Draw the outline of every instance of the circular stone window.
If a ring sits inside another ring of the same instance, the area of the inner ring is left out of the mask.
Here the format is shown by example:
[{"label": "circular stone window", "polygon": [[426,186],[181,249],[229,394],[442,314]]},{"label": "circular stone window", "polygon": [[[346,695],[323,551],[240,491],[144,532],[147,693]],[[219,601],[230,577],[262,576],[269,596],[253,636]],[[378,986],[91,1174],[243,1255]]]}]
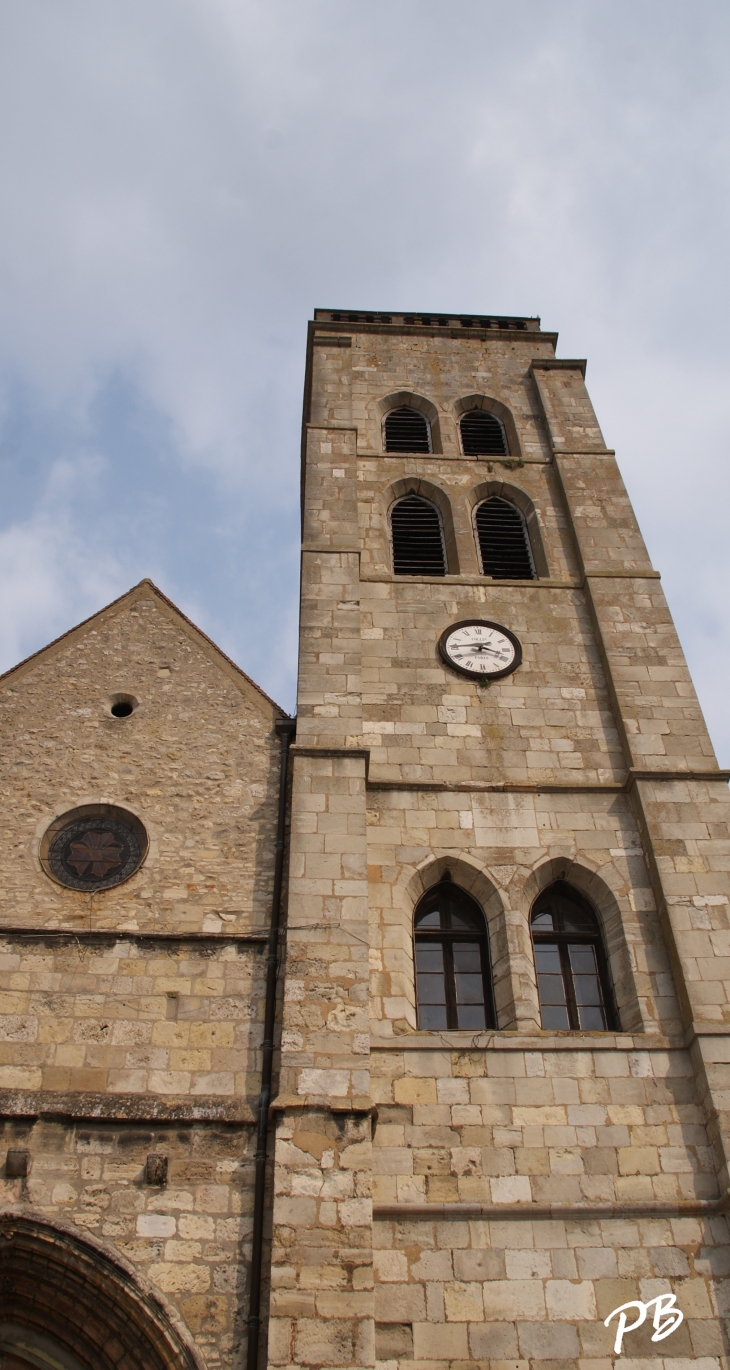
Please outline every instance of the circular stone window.
[{"label": "circular stone window", "polygon": [[45,834],[41,844],[40,857],[44,871],[54,880],[68,888],[83,892],[96,892],[110,889],[126,881],[141,865],[147,853],[148,837],[143,825],[132,813],[110,805],[88,805],[69,812],[55,820]]}]

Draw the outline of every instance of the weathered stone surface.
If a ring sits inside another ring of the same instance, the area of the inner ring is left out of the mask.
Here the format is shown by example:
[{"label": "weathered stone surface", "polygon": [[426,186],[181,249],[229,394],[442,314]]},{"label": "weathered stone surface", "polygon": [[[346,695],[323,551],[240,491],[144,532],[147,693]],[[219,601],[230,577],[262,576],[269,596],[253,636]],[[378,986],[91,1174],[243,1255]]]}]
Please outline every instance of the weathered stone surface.
[{"label": "weathered stone surface", "polygon": [[[304,474],[305,555],[300,713],[311,748],[298,755],[294,796],[287,1011],[286,1106],[312,1089],[311,1107],[342,1107],[348,1062],[337,1034],[354,1025],[356,975],[328,977],[331,937],[347,940],[338,843],[347,823],[359,861],[363,817],[367,826],[370,1053],[368,1090],[379,1111],[373,1150],[376,1353],[385,1366],[585,1367],[610,1365],[613,1333],[601,1322],[620,1302],[674,1289],[686,1321],[668,1343],[651,1343],[651,1325],[626,1340],[626,1356],[708,1368],[727,1345],[711,1315],[729,1250],[725,1217],[651,1215],[651,1205],[711,1202],[725,1187],[723,1132],[728,1062],[724,1035],[686,1036],[687,1025],[721,1027],[727,1016],[728,802],[675,633],[612,454],[607,450],[585,388],[583,363],[554,361],[554,336],[526,331],[356,321],[320,311],[315,322]],[[446,871],[483,906],[489,931],[498,1032],[419,1032],[413,957],[413,911],[419,897]],[[621,1030],[610,1034],[543,1033],[528,917],[536,895],[555,878],[570,880],[593,904],[601,921]],[[435,648],[446,625],[473,616],[511,627],[524,647],[520,670],[487,688],[448,671]],[[472,513],[490,494],[511,500],[526,513],[539,580],[501,583],[480,576]],[[448,574],[442,577],[393,576],[388,515],[394,500],[410,492],[433,501],[442,521]],[[466,459],[460,452],[458,416],[476,403],[500,415],[510,442],[509,459]],[[410,404],[429,418],[433,450],[428,456],[383,453],[382,417],[397,404]],[[331,775],[367,748],[366,783],[335,818]],[[284,1223],[281,1232],[293,1286],[304,1287],[308,1254]],[[281,1192],[293,1192],[301,1160],[289,1149],[289,1123],[280,1131]],[[307,1240],[332,1260],[331,1214],[323,1203]],[[297,1311],[292,1307],[282,1365],[297,1355]],[[585,1205],[585,1216],[550,1218],[548,1205]],[[449,1204],[486,1205],[490,1219],[449,1210]],[[350,1338],[366,1313],[352,1299]]]},{"label": "weathered stone surface", "polygon": [[[652,1319],[626,1337],[622,1355],[640,1370],[728,1370],[730,1241],[724,1207],[730,1152],[730,910],[728,800],[665,600],[584,385],[584,362],[558,361],[537,320],[372,321],[319,311],[312,328],[305,415],[302,598],[297,741],[293,744],[287,914],[265,1266],[268,1361],[273,1366],[461,1370],[610,1370],[615,1329],[602,1321],[622,1303],[673,1292],[685,1319],[668,1340],[652,1341]],[[6,1155],[4,1224],[30,1212],[89,1239],[144,1278],[211,1368],[243,1365],[262,1010],[263,934],[270,911],[278,777],[277,709],[147,583],[0,682],[3,902],[0,911],[0,1111]],[[413,948],[414,906],[446,872],[482,906],[488,928],[497,1028],[484,1031],[419,1031]],[[601,927],[618,1020],[611,1032],[543,1032],[529,918],[536,896],[557,878],[571,883],[592,903]],[[62,889],[44,874],[38,857],[43,832],[60,813],[89,802],[128,806],[152,837],[146,863],[125,885],[93,897]],[[437,653],[444,627],[475,616],[506,624],[524,648],[520,669],[488,686],[451,673]],[[512,501],[525,515],[538,579],[502,582],[481,576],[473,515],[491,495]],[[442,523],[447,575],[393,576],[388,518],[393,501],[411,492],[433,501]],[[476,405],[500,417],[510,455],[469,459],[462,454],[458,418]],[[382,424],[388,409],[407,404],[428,418],[430,454],[383,453]],[[113,719],[109,702],[121,693],[140,701],[129,719]],[[96,1358],[125,1365],[119,1327]],[[155,1154],[167,1158],[167,1178],[146,1164]],[[11,1156],[28,1153],[23,1176]]]},{"label": "weathered stone surface", "polygon": [[[253,1110],[260,1090],[263,936],[270,914],[280,745],[273,728],[280,711],[146,581],[128,595],[0,681],[2,878],[0,913],[0,1110],[6,1117],[2,1141],[7,1151],[28,1150],[28,1177],[3,1179],[1,1201],[10,1214],[31,1212],[94,1237],[103,1249],[129,1263],[170,1305],[210,1366],[238,1365],[245,1342],[243,1298],[251,1236]],[[131,810],[145,826],[151,842],[145,863],[124,885],[89,895],[59,886],[41,868],[38,846],[54,818],[81,805],[107,803]],[[110,704],[119,693],[133,697],[139,706],[126,719],[113,717]],[[155,1155],[165,1158],[167,1166],[149,1168]]]}]

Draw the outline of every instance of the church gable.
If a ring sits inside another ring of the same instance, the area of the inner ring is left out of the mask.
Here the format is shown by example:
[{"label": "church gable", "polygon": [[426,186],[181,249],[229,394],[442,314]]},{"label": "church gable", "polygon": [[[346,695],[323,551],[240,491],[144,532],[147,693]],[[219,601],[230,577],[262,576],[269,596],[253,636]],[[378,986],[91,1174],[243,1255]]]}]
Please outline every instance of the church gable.
[{"label": "church gable", "polygon": [[274,724],[282,712],[150,584],[146,582],[5,677],[0,693],[3,741],[0,750],[0,1099],[7,1114],[27,1106],[28,1097],[59,1101],[75,1115],[82,1094],[100,1116],[149,1116],[151,1098],[168,1112],[247,1117],[257,1088],[250,1007],[261,1000],[262,949],[271,906],[280,745]]},{"label": "church gable", "polygon": [[[95,926],[172,932],[235,931],[262,924],[267,915],[278,746],[273,725],[282,712],[147,581],[5,677],[0,686],[0,726],[4,734],[0,771],[4,923],[25,923],[30,912],[37,926],[86,924],[92,899]],[[43,838],[53,821],[94,804],[126,809],[142,824],[148,840],[146,858],[130,879],[97,895],[91,888],[63,889],[44,867]]]}]

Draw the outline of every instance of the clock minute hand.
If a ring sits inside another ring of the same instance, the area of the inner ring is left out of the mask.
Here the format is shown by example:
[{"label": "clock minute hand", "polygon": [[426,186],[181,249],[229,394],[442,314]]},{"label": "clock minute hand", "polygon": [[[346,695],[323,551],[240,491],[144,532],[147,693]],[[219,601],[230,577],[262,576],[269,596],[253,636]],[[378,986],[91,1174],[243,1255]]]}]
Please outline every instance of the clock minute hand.
[{"label": "clock minute hand", "polygon": [[493,655],[500,655],[501,653],[498,649],[494,649],[484,644],[476,643],[463,648],[462,649],[462,654],[471,654],[475,651],[483,652],[487,652]]}]

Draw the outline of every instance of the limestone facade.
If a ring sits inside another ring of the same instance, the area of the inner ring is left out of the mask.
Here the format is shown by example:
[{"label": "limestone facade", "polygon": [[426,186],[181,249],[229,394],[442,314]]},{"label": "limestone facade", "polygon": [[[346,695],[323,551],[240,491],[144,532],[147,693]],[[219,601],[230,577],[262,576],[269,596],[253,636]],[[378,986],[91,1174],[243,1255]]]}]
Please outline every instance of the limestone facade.
[{"label": "limestone facade", "polygon": [[[285,715],[148,581],[0,679],[2,878],[0,940],[0,1365],[78,1370],[256,1370],[374,1370],[607,1370],[619,1358],[632,1370],[729,1370],[730,852],[728,774],[719,770],[660,585],[585,389],[585,362],[556,359],[556,339],[535,320],[317,313],[309,331],[303,436],[303,542],[298,702],[287,789],[281,789]],[[496,1023],[487,1029],[424,1029],[416,989],[413,912],[446,874],[484,913]],[[536,900],[558,880],[587,902],[598,924],[616,1017],[608,1030],[544,1030],[530,918]],[[149,841],[143,862],[124,883],[90,892],[64,886],[52,875],[49,841],[60,819],[90,809],[128,813]],[[453,672],[436,649],[446,627],[476,617],[506,625],[523,647],[520,667],[490,684]],[[394,501],[416,493],[438,508],[445,550],[445,575],[393,575],[390,516]],[[474,511],[495,495],[524,515],[536,578],[493,580],[481,574]],[[256,1166],[266,1174],[262,1337],[247,1346]],[[465,457],[459,419],[477,408],[500,418],[509,448],[502,456]],[[427,419],[430,452],[385,452],[383,423],[404,405]],[[263,1096],[266,967],[280,994],[273,1099]],[[283,852],[281,793],[289,816],[282,937],[268,940]],[[615,1353],[615,1308],[639,1300],[650,1312]],[[683,1320],[657,1341],[651,1300],[673,1295]],[[268,1170],[255,1130],[269,1115]]]},{"label": "limestone facade", "polygon": [[[685,1321],[669,1336],[654,1342],[652,1318],[626,1338],[621,1354],[638,1367],[660,1358],[673,1368],[727,1364],[730,1255],[726,1217],[730,950],[727,774],[719,771],[656,572],[650,563],[612,452],[605,444],[584,384],[585,363],[560,360],[538,321],[354,315],[319,310],[310,328],[303,438],[303,557],[298,722],[293,764],[288,946],[278,1118],[269,1361],[272,1366],[368,1366],[375,1359],[389,1370],[455,1370],[473,1362],[493,1370],[550,1370],[556,1365],[605,1370],[613,1361],[614,1328],[602,1322],[618,1305],[674,1292]],[[445,872],[479,901],[488,925],[497,1019],[495,1031],[418,1030],[413,943],[414,906]],[[585,895],[599,918],[618,1018],[611,1032],[543,1031],[529,921],[536,895],[560,878]],[[450,671],[436,652],[444,628],[471,617],[505,624],[523,644],[520,669],[487,686]],[[493,493],[518,505],[527,520],[537,579],[493,581],[480,574],[472,513]],[[420,493],[439,509],[447,562],[444,576],[395,576],[389,541],[389,513],[396,499]],[[459,443],[459,417],[477,406],[500,417],[510,446],[504,457],[466,458]],[[403,404],[428,418],[432,451],[385,453],[382,420]]]},{"label": "limestone facade", "polygon": [[[0,933],[0,1098],[4,1171],[0,1184],[0,1328],[19,1324],[52,1343],[32,1342],[36,1354],[65,1355],[64,1370],[94,1366],[238,1366],[245,1343],[245,1285],[251,1234],[253,1135],[259,1088],[264,953],[271,908],[280,747],[274,724],[282,712],[151,585],[147,582],[3,678],[0,685],[3,745],[0,754],[3,894]],[[150,839],[146,861],[126,882],[97,894],[66,888],[49,878],[40,861],[43,835],[57,817],[90,804],[118,806],[140,819]],[[87,1251],[100,1282],[86,1314],[81,1291],[61,1321],[52,1311]],[[43,1278],[22,1243],[30,1222],[43,1246]],[[145,1327],[155,1309],[166,1329],[164,1348]],[[137,702],[129,717],[113,717],[111,705],[120,695]],[[46,1279],[39,1322],[31,1307],[41,1278]],[[119,1328],[134,1328],[138,1339],[126,1345],[115,1323],[116,1301]],[[57,1279],[46,1278],[52,1259],[60,1261]],[[11,1173],[18,1152],[25,1174]]]}]

